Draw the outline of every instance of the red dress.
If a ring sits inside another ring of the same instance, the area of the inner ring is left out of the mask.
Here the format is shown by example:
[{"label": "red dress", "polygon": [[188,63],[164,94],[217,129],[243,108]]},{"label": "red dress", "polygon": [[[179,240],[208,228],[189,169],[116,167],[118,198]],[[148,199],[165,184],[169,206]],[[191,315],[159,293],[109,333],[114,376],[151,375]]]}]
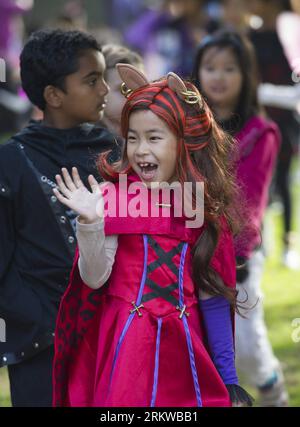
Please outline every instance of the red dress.
[{"label": "red dress", "polygon": [[[111,276],[106,284],[98,290],[92,290],[83,283],[79,274],[76,256],[68,288],[62,300],[57,322],[55,341],[54,382],[54,406],[79,406],[114,407],[119,406],[136,407],[163,406],[168,407],[231,406],[227,390],[214,365],[207,350],[204,330],[195,287],[191,277],[191,250],[202,229],[186,229],[182,218],[165,218],[105,218],[105,235],[118,234],[118,247]],[[231,235],[223,220],[223,231],[211,265],[222,277],[229,287],[235,287],[235,260]]]}]

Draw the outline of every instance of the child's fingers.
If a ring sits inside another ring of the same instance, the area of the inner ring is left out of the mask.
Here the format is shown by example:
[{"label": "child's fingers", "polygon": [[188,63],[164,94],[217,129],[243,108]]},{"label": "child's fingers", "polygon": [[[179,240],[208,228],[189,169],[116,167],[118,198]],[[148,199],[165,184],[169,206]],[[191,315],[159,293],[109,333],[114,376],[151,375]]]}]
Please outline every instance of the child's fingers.
[{"label": "child's fingers", "polygon": [[77,188],[81,188],[85,186],[84,185],[80,178],[80,176],[76,167],[73,167],[72,169],[72,173],[73,181],[75,185]]},{"label": "child's fingers", "polygon": [[66,198],[70,198],[71,196],[71,191],[65,186],[64,182],[61,177],[60,175],[56,175],[55,178],[58,186],[61,192]]},{"label": "child's fingers", "polygon": [[75,191],[77,189],[67,169],[66,168],[62,168],[62,173],[64,178],[65,184],[70,191]]},{"label": "child's fingers", "polygon": [[98,182],[96,180],[93,175],[89,175],[88,180],[89,183],[93,193],[101,193]]},{"label": "child's fingers", "polygon": [[61,194],[55,187],[53,190],[53,192],[59,201],[69,207],[70,207],[69,204],[69,199],[68,199]]}]

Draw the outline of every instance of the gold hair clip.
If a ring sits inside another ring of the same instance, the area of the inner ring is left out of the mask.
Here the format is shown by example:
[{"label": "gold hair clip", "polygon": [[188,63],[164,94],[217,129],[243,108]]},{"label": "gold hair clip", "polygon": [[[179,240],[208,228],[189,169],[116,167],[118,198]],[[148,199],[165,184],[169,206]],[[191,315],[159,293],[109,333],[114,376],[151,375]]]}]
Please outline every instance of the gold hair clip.
[{"label": "gold hair clip", "polygon": [[124,97],[128,98],[129,96],[133,91],[133,90],[128,88],[124,82],[121,85],[120,89],[121,93]]},{"label": "gold hair clip", "polygon": [[183,95],[184,99],[185,102],[192,105],[195,104],[200,103],[201,106],[201,96],[196,93],[196,92],[188,90],[185,91],[182,91],[181,94]]}]

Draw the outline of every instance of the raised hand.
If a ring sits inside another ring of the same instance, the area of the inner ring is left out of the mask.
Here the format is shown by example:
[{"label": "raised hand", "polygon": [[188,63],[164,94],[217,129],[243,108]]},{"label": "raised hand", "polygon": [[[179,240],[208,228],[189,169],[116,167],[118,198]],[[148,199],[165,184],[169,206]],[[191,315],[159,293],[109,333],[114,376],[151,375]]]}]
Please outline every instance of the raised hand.
[{"label": "raised hand", "polygon": [[81,180],[78,171],[76,167],[72,167],[72,178],[66,168],[62,168],[62,175],[55,175],[59,190],[54,188],[53,191],[58,200],[69,208],[73,210],[81,216],[82,220],[87,223],[93,223],[99,221],[99,219],[103,217],[103,197],[99,185],[93,175],[88,176],[88,181],[91,188],[91,192],[87,189]]}]

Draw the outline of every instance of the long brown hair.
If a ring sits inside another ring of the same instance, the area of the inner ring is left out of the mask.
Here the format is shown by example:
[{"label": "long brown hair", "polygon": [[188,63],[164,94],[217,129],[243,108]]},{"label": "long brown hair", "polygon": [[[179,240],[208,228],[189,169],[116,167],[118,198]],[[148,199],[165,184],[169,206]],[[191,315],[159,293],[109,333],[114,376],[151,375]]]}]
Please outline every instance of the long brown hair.
[{"label": "long brown hair", "polygon": [[123,135],[125,139],[124,151],[121,161],[111,166],[108,161],[108,153],[101,155],[99,159],[99,166],[100,172],[105,179],[116,182],[120,173],[129,173],[133,171],[128,161],[126,150],[127,143],[126,139],[129,125],[129,118],[132,112],[139,110],[150,110],[160,117],[178,137],[178,161],[176,167],[177,176],[180,183],[192,182],[195,189],[197,181],[204,182],[204,216],[205,224],[204,229],[193,248],[192,270],[194,281],[198,288],[212,295],[221,295],[227,298],[235,309],[236,307],[236,292],[226,286],[216,272],[209,266],[219,240],[222,221],[225,217],[231,231],[235,235],[239,229],[239,222],[237,218],[235,202],[238,194],[238,189],[235,184],[233,160],[234,140],[218,126],[208,106],[201,97],[196,87],[189,82],[185,82],[187,89],[199,95],[201,102],[194,105],[190,104],[179,98],[175,92],[169,88],[166,79],[162,79],[135,90],[129,97],[123,109],[121,122]]}]

